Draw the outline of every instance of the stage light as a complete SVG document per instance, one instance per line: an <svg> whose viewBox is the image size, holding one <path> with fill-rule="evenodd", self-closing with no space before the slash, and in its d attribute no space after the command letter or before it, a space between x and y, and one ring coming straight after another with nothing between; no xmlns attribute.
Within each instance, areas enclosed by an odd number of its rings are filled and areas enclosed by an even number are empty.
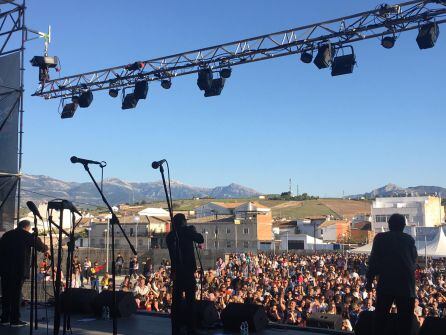
<svg viewBox="0 0 446 335"><path fill-rule="evenodd" d="M92 90L86 90L82 92L78 98L77 102L78 100L79 107L84 108L85 108L89 107L93 100L93 95L91 91Z"/></svg>
<svg viewBox="0 0 446 335"><path fill-rule="evenodd" d="M213 78L213 74L211 69L209 68L203 68L198 71L198 75L197 84L200 90L210 90L212 85Z"/></svg>
<svg viewBox="0 0 446 335"><path fill-rule="evenodd" d="M61 119L72 118L74 115L78 105L76 102L72 102L65 105L64 104L63 110L61 114Z"/></svg>
<svg viewBox="0 0 446 335"><path fill-rule="evenodd" d="M355 55L354 53L350 54L335 57L333 60L331 72L331 75L334 76L349 74L353 72L354 65L356 64Z"/></svg>
<svg viewBox="0 0 446 335"><path fill-rule="evenodd" d="M131 71L136 71L142 69L144 67L144 63L139 61L138 61L136 62L135 62L126 66L125 67L126 70Z"/></svg>
<svg viewBox="0 0 446 335"><path fill-rule="evenodd" d="M225 79L230 78L230 77L232 73L232 69L230 68L224 68L220 70L220 77Z"/></svg>
<svg viewBox="0 0 446 335"><path fill-rule="evenodd" d="M302 62L308 64L312 62L313 58L313 54L309 52L304 52L302 53L300 58Z"/></svg>
<svg viewBox="0 0 446 335"><path fill-rule="evenodd" d="M330 66L332 61L332 48L330 43L326 43L319 46L317 55L316 56L314 60L314 64L318 67L318 69L326 68Z"/></svg>
<svg viewBox="0 0 446 335"><path fill-rule="evenodd" d="M125 96L122 103L122 110L135 108L138 102L138 100L135 96L134 93L130 93L126 95Z"/></svg>
<svg viewBox="0 0 446 335"><path fill-rule="evenodd" d="M31 61L32 66L37 67L41 67L56 68L59 63L58 57L56 56L35 56L31 59L30 63Z"/></svg>
<svg viewBox="0 0 446 335"><path fill-rule="evenodd" d="M381 44L384 48L389 49L393 48L395 44L396 40L397 39L393 36L386 36L381 40Z"/></svg>
<svg viewBox="0 0 446 335"><path fill-rule="evenodd" d="M163 79L161 82L161 84L162 88L166 89L170 89L172 84L170 79Z"/></svg>
<svg viewBox="0 0 446 335"><path fill-rule="evenodd" d="M148 91L148 82L146 81L140 81L136 82L134 90L134 97L139 100L142 99L146 99Z"/></svg>
<svg viewBox="0 0 446 335"><path fill-rule="evenodd" d="M109 96L115 98L119 95L119 90L117 89L112 89L114 88L110 89L109 90Z"/></svg>
<svg viewBox="0 0 446 335"><path fill-rule="evenodd" d="M436 42L439 35L439 27L437 23L435 22L430 22L421 26L420 26L418 35L416 39L416 41L420 49L426 49L434 47Z"/></svg>
<svg viewBox="0 0 446 335"><path fill-rule="evenodd" d="M225 79L223 78L219 78L217 79L213 79L212 82L211 86L209 89L205 90L204 97L209 97L216 96L220 95L224 87Z"/></svg>

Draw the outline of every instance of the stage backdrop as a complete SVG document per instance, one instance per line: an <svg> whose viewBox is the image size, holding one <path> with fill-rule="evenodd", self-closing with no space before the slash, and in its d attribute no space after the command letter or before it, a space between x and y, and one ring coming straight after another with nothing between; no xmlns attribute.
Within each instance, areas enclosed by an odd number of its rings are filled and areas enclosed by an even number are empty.
<svg viewBox="0 0 446 335"><path fill-rule="evenodd" d="M0 230L8 230L12 228L14 223L16 198L18 175L18 128L20 97L20 53L18 52L6 56L0 57L0 207Z"/></svg>

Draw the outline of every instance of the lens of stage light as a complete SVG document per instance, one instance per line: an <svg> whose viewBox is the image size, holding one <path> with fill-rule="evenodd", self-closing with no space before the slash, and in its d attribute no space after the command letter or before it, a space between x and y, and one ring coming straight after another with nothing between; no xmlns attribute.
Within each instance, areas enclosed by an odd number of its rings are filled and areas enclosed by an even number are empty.
<svg viewBox="0 0 446 335"><path fill-rule="evenodd" d="M230 68L224 68L220 70L220 76L225 79L230 78L230 77L232 73L232 69Z"/></svg>
<svg viewBox="0 0 446 335"><path fill-rule="evenodd" d="M165 79L161 81L161 84L162 88L166 89L170 89L172 84L171 85L171 80Z"/></svg>
<svg viewBox="0 0 446 335"><path fill-rule="evenodd" d="M116 98L119 94L119 90L117 89L110 89L109 91L109 95L114 98Z"/></svg>
<svg viewBox="0 0 446 335"><path fill-rule="evenodd" d="M304 52L302 53L300 58L302 62L308 64L312 62L313 58L313 57L312 53L306 52Z"/></svg>
<svg viewBox="0 0 446 335"><path fill-rule="evenodd" d="M395 44L396 38L391 36L387 36L382 39L381 44L384 48L389 49L393 48Z"/></svg>

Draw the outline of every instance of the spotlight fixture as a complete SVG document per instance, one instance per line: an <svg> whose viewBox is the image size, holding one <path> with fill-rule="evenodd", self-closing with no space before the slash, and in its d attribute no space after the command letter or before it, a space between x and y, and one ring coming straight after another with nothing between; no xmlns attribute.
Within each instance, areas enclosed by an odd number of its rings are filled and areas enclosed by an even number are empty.
<svg viewBox="0 0 446 335"><path fill-rule="evenodd" d="M49 68L55 68L59 65L59 61L57 56L34 56L30 61L32 66L34 67L38 67L39 69L39 80L40 82L44 82L50 79L49 72Z"/></svg>
<svg viewBox="0 0 446 335"><path fill-rule="evenodd" d="M418 35L416 39L416 41L420 49L426 49L434 47L436 42L439 35L439 27L437 23L435 22L430 22L421 26L420 26Z"/></svg>
<svg viewBox="0 0 446 335"><path fill-rule="evenodd" d="M220 78L216 79L213 79L212 82L211 86L209 89L205 90L204 97L209 97L216 96L220 95L222 90L223 90L225 81L225 78Z"/></svg>
<svg viewBox="0 0 446 335"><path fill-rule="evenodd" d="M163 79L161 82L161 84L162 88L166 89L170 89L172 84L170 79Z"/></svg>
<svg viewBox="0 0 446 335"><path fill-rule="evenodd" d="M139 61L138 61L136 62L135 62L126 66L125 67L126 70L131 71L136 71L142 69L144 67L144 63Z"/></svg>
<svg viewBox="0 0 446 335"><path fill-rule="evenodd" d="M308 64L312 62L313 58L313 54L309 52L304 52L302 53L300 58L302 62Z"/></svg>
<svg viewBox="0 0 446 335"><path fill-rule="evenodd" d="M122 108L123 110L127 109L131 109L135 108L138 102L138 100L135 96L134 93L130 93L126 95L125 96L122 103Z"/></svg>
<svg viewBox="0 0 446 335"><path fill-rule="evenodd" d="M142 99L146 99L148 91L148 82L146 81L140 81L136 82L134 90L134 97L139 100Z"/></svg>
<svg viewBox="0 0 446 335"><path fill-rule="evenodd" d="M220 77L225 79L230 78L230 77L232 73L232 69L228 67L229 68L224 68L220 70Z"/></svg>
<svg viewBox="0 0 446 335"><path fill-rule="evenodd" d="M79 107L84 108L85 108L89 107L93 100L93 95L91 91L92 90L86 90L82 92L77 99L77 101L79 105Z"/></svg>
<svg viewBox="0 0 446 335"><path fill-rule="evenodd" d="M333 60L332 64L331 75L334 76L349 74L353 72L354 65L356 64L356 60L355 55L353 49L353 47L349 46L351 49L351 53L335 57Z"/></svg>
<svg viewBox="0 0 446 335"><path fill-rule="evenodd" d="M111 88L110 90L109 88L109 93L110 97L115 98L119 95L119 90L117 89Z"/></svg>
<svg viewBox="0 0 446 335"><path fill-rule="evenodd" d="M65 105L64 106L61 115L61 119L63 119L72 118L74 115L78 105L77 102L72 102Z"/></svg>
<svg viewBox="0 0 446 335"><path fill-rule="evenodd" d="M209 68L203 68L198 71L197 87L198 86L200 90L205 90L203 91L209 90L211 89L213 78L213 74L211 69Z"/></svg>
<svg viewBox="0 0 446 335"><path fill-rule="evenodd" d="M326 44L321 44L318 48L318 52L314 60L314 64L318 67L318 69L326 68L330 66L332 61L332 50L331 43L324 43Z"/></svg>
<svg viewBox="0 0 446 335"><path fill-rule="evenodd" d="M382 46L387 49L390 49L394 47L396 41L396 37L392 36L387 36L383 38L382 37L381 44Z"/></svg>

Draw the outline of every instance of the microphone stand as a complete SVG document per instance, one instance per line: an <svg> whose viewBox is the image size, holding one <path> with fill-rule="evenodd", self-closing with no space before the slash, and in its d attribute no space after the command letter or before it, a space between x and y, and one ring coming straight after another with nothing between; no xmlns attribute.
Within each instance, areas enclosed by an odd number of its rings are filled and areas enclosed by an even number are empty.
<svg viewBox="0 0 446 335"><path fill-rule="evenodd" d="M32 335L33 333L33 328L38 329L37 306L37 286L38 288L37 281L37 261L36 242L38 230L37 229L37 216L38 215L34 214L33 242L31 254L31 288L30 311L30 328L29 334Z"/></svg>
<svg viewBox="0 0 446 335"><path fill-rule="evenodd" d="M117 324L116 301L116 277L115 254L115 234L114 229L116 224L119 227L122 233L131 249L133 254L137 256L137 253L124 230L121 225L118 219L100 187L98 185L95 179L90 170L87 162L82 163L82 164L92 181L99 193L104 203L108 209L112 216L110 221L111 225L111 233L112 241L111 239L112 251L112 307L113 329L113 335L117 335Z"/></svg>

